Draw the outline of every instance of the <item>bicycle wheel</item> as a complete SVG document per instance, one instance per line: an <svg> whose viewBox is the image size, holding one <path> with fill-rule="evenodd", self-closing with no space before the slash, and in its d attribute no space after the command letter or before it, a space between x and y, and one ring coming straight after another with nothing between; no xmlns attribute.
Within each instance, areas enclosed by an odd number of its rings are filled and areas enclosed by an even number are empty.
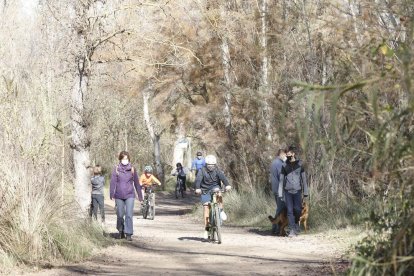
<svg viewBox="0 0 414 276"><path fill-rule="evenodd" d="M209 241L214 241L216 229L215 218L215 214L213 210L214 209L210 209L209 220L210 224L209 233L209 238L208 236Z"/></svg>
<svg viewBox="0 0 414 276"><path fill-rule="evenodd" d="M176 199L178 199L180 187L181 186L179 180L177 180L175 191L175 195Z"/></svg>
<svg viewBox="0 0 414 276"><path fill-rule="evenodd" d="M182 180L181 179L180 188L181 197L184 198L184 184Z"/></svg>
<svg viewBox="0 0 414 276"><path fill-rule="evenodd" d="M148 217L152 220L154 220L155 216L155 194L153 193L150 198L151 198L149 206L150 212L150 217Z"/></svg>
<svg viewBox="0 0 414 276"><path fill-rule="evenodd" d="M221 220L219 212L220 212L218 206L215 206L214 210L215 218L215 223L217 239L218 244L221 244L222 240L221 235Z"/></svg>
<svg viewBox="0 0 414 276"><path fill-rule="evenodd" d="M146 198L145 200L144 198L144 203L142 209L142 215L144 219L146 219L148 215L148 198Z"/></svg>

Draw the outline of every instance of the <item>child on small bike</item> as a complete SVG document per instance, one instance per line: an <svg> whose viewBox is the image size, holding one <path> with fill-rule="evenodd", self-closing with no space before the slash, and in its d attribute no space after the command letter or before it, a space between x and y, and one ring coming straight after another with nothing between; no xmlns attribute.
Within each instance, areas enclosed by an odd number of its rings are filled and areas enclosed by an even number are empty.
<svg viewBox="0 0 414 276"><path fill-rule="evenodd" d="M178 180L181 180L181 184L183 185L183 190L186 191L186 177L187 173L185 169L183 167L181 163L177 163L176 165L176 169L172 173L173 176L177 176L177 185L176 190L179 188L178 185L179 181Z"/></svg>
<svg viewBox="0 0 414 276"><path fill-rule="evenodd" d="M156 184L161 187L161 183L152 173L153 170L151 166L147 165L149 166L145 166L144 171L145 172L141 175L139 180L141 184L143 195L146 191L146 188L154 184Z"/></svg>
<svg viewBox="0 0 414 276"><path fill-rule="evenodd" d="M196 193L197 194L201 195L201 202L203 206L204 212L204 225L205 227L204 236L207 240L208 235L209 215L210 210L211 194L217 188L221 189L223 182L226 192L232 189L227 179L222 171L217 168L217 161L216 157L212 155L209 155L205 157L206 166L199 170L195 181ZM223 209L223 205L222 198L220 192L218 200L220 204L221 209ZM227 217L223 210L221 210L221 216L222 220L226 220Z"/></svg>

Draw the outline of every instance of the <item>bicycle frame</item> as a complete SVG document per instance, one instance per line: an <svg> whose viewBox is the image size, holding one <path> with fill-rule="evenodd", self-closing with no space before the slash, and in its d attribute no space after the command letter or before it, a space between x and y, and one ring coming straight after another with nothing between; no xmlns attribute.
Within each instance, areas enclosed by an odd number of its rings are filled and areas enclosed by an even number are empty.
<svg viewBox="0 0 414 276"><path fill-rule="evenodd" d="M225 192L218 189L211 193L211 198L209 214L209 225L210 223L209 232L209 240L211 241L215 241L215 236L217 236L217 241L219 244L222 242L221 235L221 226L222 222L220 214L218 198L219 194Z"/></svg>
<svg viewBox="0 0 414 276"><path fill-rule="evenodd" d="M145 187L145 192L144 199L142 207L142 214L144 219L146 219L148 215L149 212L150 214L150 219L153 220L155 216L155 195L154 190L152 186L147 186L149 187Z"/></svg>
<svg viewBox="0 0 414 276"><path fill-rule="evenodd" d="M177 199L180 194L183 198L184 196L184 180L178 177L177 176L177 180L175 190L175 195Z"/></svg>

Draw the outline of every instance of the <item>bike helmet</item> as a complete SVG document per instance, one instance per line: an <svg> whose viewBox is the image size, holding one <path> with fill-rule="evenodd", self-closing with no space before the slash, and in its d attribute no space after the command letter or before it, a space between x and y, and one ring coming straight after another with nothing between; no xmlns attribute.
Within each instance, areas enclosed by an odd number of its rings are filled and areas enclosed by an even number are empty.
<svg viewBox="0 0 414 276"><path fill-rule="evenodd" d="M207 155L205 159L206 164L209 165L215 165L217 164L217 160L215 156L211 155Z"/></svg>
<svg viewBox="0 0 414 276"><path fill-rule="evenodd" d="M198 151L197 154L197 156L202 156L202 152L200 151Z"/></svg>
<svg viewBox="0 0 414 276"><path fill-rule="evenodd" d="M179 162L180 163L176 163L176 167L179 168L183 167L181 166L183 165Z"/></svg>
<svg viewBox="0 0 414 276"><path fill-rule="evenodd" d="M144 171L146 173L152 173L153 170L151 166L149 165L147 166L145 166Z"/></svg>

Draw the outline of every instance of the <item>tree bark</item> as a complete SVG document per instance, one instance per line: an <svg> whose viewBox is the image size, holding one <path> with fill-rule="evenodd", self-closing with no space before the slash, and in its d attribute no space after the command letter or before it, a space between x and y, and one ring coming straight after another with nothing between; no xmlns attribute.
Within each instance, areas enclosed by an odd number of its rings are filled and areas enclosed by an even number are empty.
<svg viewBox="0 0 414 276"><path fill-rule="evenodd" d="M270 119L270 109L268 103L267 98L270 93L268 77L269 77L269 67L268 46L267 29L268 21L267 23L268 5L267 0L262 0L260 8L261 20L261 34L260 41L262 49L261 80L262 103L263 113L262 117L264 122L265 128L265 135L268 141L272 141L272 137Z"/></svg>
<svg viewBox="0 0 414 276"><path fill-rule="evenodd" d="M225 127L228 138L232 141L232 116L231 114L232 94L231 90L233 86L233 82L231 76L231 65L230 50L228 40L223 34L221 37L221 44L220 46L222 58L222 62L224 73L224 85L225 89L224 96L224 108L223 112L225 120ZM227 19L227 8L224 3L220 8L220 13L222 18Z"/></svg>
<svg viewBox="0 0 414 276"><path fill-rule="evenodd" d="M73 158L75 174L75 179L74 183L75 187L75 199L78 203L80 207L80 212L85 216L90 204L90 175L89 168L90 164L89 149L89 142L86 129L84 102L88 87L88 75L85 69L85 58L83 57L78 59L77 64L78 66L75 77L75 81L72 92L72 108L71 112L72 130L72 140Z"/></svg>
<svg viewBox="0 0 414 276"><path fill-rule="evenodd" d="M143 99L144 105L143 103L144 120L146 124L147 129L153 144L153 155L155 163L155 168L156 174L159 179L162 183L165 183L165 176L164 171L161 160L161 150L160 143L161 133L157 132L154 127L150 117L149 108L149 100L151 93L151 85L147 85L149 86L143 91Z"/></svg>

